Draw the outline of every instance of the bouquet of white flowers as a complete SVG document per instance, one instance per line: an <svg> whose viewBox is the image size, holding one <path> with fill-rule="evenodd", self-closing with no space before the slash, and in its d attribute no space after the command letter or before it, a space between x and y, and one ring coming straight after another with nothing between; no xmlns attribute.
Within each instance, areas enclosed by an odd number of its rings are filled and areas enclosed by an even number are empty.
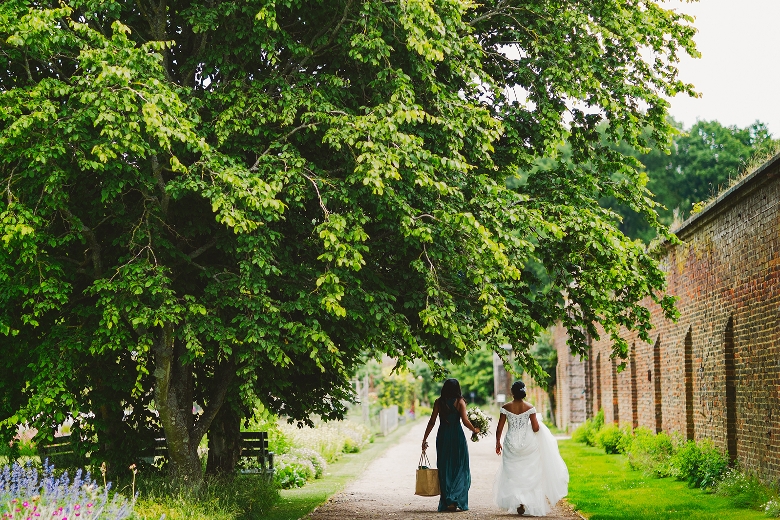
<svg viewBox="0 0 780 520"><path fill-rule="evenodd" d="M479 438L487 436L489 433L489 424L492 418L486 414L479 407L468 408L467 415L471 423L481 432L472 434L471 440L475 442L479 440Z"/></svg>

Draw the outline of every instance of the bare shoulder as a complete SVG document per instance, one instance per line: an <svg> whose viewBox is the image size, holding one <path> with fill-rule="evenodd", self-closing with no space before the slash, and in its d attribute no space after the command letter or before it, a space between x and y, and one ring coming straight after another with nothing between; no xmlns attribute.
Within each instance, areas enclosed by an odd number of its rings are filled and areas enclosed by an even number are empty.
<svg viewBox="0 0 780 520"><path fill-rule="evenodd" d="M502 408L515 415L517 415L523 412L522 407L522 405L514 401L511 402L507 403L502 407Z"/></svg>

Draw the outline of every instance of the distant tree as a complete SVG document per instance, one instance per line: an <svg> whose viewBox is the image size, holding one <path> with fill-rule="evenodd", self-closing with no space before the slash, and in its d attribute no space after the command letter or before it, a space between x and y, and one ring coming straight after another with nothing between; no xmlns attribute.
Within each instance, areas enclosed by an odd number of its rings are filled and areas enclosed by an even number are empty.
<svg viewBox="0 0 780 520"><path fill-rule="evenodd" d="M482 349L467 354L464 359L459 362L449 362L445 364L446 377L452 377L458 379L463 393L467 400L471 401L470 392L474 393L474 402L480 404L491 402L493 398L494 382L493 349Z"/></svg>
<svg viewBox="0 0 780 520"><path fill-rule="evenodd" d="M470 351L510 342L522 367L540 376L542 369L528 351L540 331L559 319L571 330L570 348L583 353L598 321L615 342L615 355L626 356L627 346L617 333L623 325L647 335L650 314L638 303L649 296L673 314L656 261L615 227L615 217L598 202L611 195L659 225L634 160L605 145L597 125L606 118L606 141L645 146L645 128L657 143L668 142L667 97L692 89L677 79L676 59L681 52L695 55L691 19L649 1L558 2L439 0L254 0L234 1L178 0L6 0L0 4L0 171L0 334L0 379L7 385L0 422L7 440L18 422L33 422L45 437L65 415L77 416L95 460L136 456L132 447L161 426L168 444L171 477L177 485L198 486L203 479L197 447L208 430L227 451L237 449L236 424L257 397L272 411L306 422L311 414L340 418L351 395L350 380L366 349L408 362L419 357L440 374L442 360L463 358ZM552 153L568 139L573 162L528 177L520 190L506 190L504 178ZM529 93L521 104L512 91ZM235 461L230 453L210 460Z"/></svg>
<svg viewBox="0 0 780 520"><path fill-rule="evenodd" d="M757 122L745 128L734 126L724 126L716 121L699 121L687 132L675 139L672 151L666 162L652 168L648 165L648 175L651 179L650 190L656 189L666 208L661 215L668 220L673 210L679 208L686 216L690 214L693 203L704 201L717 195L742 173L746 164L755 153L761 153L772 141L772 137L764 123Z"/></svg>
<svg viewBox="0 0 780 520"><path fill-rule="evenodd" d="M698 121L689 131L684 131L679 123L672 122L679 130L668 153L664 152L663 147L654 146L646 153L639 153L624 144L616 146L621 152L635 156L642 164L647 177L647 188L660 205L657 210L661 221L668 226L673 222L675 210L681 219L690 216L693 204L712 198L729 186L730 182L740 176L752 156L763 154L775 142L764 123L757 122L744 128L723 125L716 121ZM629 236L649 241L656 236L656 231L643 216L624 204L619 204L613 197L604 200L605 206L615 209L623 218L619 228Z"/></svg>

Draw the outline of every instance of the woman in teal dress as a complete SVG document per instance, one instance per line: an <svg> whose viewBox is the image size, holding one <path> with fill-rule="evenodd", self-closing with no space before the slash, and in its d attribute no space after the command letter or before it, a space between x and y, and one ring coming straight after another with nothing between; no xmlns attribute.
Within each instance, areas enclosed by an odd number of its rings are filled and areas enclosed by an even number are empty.
<svg viewBox="0 0 780 520"><path fill-rule="evenodd" d="M480 430L473 426L467 416L465 402L457 379L449 379L444 382L439 399L434 402L433 411L425 432L422 444L423 452L428 446L427 439L438 417L440 422L436 440L438 472L441 492L438 511L447 511L468 510L468 492L471 482L467 442L460 422L476 434Z"/></svg>

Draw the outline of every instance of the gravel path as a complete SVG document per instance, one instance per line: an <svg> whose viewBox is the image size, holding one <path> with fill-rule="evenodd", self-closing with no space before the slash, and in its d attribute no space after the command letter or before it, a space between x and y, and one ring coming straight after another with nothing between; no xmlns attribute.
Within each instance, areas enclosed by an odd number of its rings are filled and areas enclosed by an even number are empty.
<svg viewBox="0 0 780 520"><path fill-rule="evenodd" d="M383 518L391 518L395 520L411 520L442 519L442 513L437 513L438 497L422 497L414 495L415 483L415 472L420 454L420 444L428 420L418 420L408 433L380 457L372 462L361 476L305 518L312 520L331 520L344 519L357 520ZM443 514L456 515L459 520L473 519L486 520L504 518L518 518L518 515L500 511L492 504L492 485L500 460L494 451L494 441L491 436L476 443L469 442L472 483L469 495L469 511ZM546 518L562 520L582 519L562 500ZM435 427L430 436L428 455L435 468Z"/></svg>

